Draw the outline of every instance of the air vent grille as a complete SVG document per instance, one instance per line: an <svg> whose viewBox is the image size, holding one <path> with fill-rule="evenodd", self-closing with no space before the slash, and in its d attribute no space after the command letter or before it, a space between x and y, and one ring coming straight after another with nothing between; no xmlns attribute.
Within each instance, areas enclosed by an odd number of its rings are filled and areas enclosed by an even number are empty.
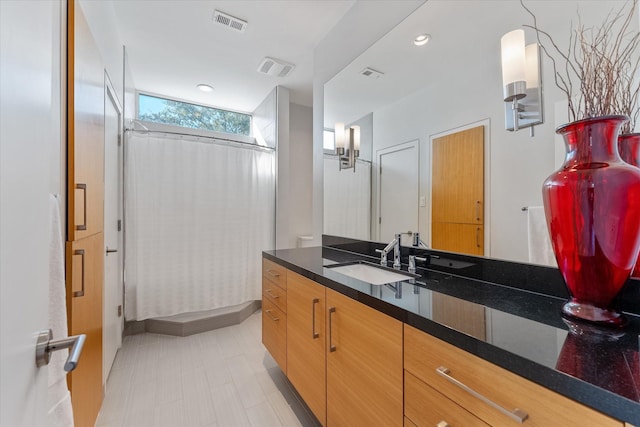
<svg viewBox="0 0 640 427"><path fill-rule="evenodd" d="M215 10L212 20L216 23L220 24L235 30L242 32L244 32L248 23L245 21L220 11Z"/></svg>
<svg viewBox="0 0 640 427"><path fill-rule="evenodd" d="M289 75L295 67L295 65L281 60L269 57L265 57L259 66L257 71L260 73L270 75L270 76L285 77Z"/></svg>
<svg viewBox="0 0 640 427"><path fill-rule="evenodd" d="M384 73L381 72L369 67L367 67L361 71L360 74L365 77L373 79L377 79L383 75Z"/></svg>

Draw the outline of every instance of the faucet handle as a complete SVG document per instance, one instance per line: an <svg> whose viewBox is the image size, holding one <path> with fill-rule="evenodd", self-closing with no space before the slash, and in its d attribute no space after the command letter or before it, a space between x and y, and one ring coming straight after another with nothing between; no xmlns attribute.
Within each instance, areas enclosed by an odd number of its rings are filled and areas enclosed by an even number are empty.
<svg viewBox="0 0 640 427"><path fill-rule="evenodd" d="M379 249L375 249L375 252L380 253L381 257L380 261L381 265L386 266L387 264L387 251Z"/></svg>
<svg viewBox="0 0 640 427"><path fill-rule="evenodd" d="M427 260L427 258L425 257L421 257L413 255L409 255L409 266L410 272L412 269L414 273L415 272L416 266L416 261L422 262L426 262Z"/></svg>

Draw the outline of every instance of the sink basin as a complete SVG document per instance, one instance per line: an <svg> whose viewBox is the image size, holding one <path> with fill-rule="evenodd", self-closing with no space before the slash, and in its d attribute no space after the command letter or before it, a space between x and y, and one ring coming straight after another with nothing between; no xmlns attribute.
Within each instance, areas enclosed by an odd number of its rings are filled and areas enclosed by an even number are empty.
<svg viewBox="0 0 640 427"><path fill-rule="evenodd" d="M380 285L407 280L420 277L420 276L405 272L396 271L373 264L362 262L358 262L354 263L331 265L324 266L327 268L344 275L375 285Z"/></svg>

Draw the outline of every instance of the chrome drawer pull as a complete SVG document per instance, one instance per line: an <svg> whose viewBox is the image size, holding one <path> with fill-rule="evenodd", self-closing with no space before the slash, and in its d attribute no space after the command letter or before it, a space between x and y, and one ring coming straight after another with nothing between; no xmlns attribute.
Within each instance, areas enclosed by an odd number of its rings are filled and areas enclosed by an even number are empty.
<svg viewBox="0 0 640 427"><path fill-rule="evenodd" d="M76 230L78 230L82 231L87 230L87 185L83 183L79 183L75 185L75 189L84 191L83 192L83 223L79 225L76 225Z"/></svg>
<svg viewBox="0 0 640 427"><path fill-rule="evenodd" d="M528 417L527 413L517 408L512 411L506 409L487 398L451 376L448 368L442 366L436 369L436 373L480 400L514 420L522 424Z"/></svg>
<svg viewBox="0 0 640 427"><path fill-rule="evenodd" d="M437 427L450 427L450 425L445 421L443 420L439 422L436 426Z"/></svg>
<svg viewBox="0 0 640 427"><path fill-rule="evenodd" d="M316 331L316 309L315 311L316 305L320 302L319 298L314 298L312 301L312 339L315 339L319 337L319 333L317 332Z"/></svg>
<svg viewBox="0 0 640 427"><path fill-rule="evenodd" d="M278 321L281 320L277 317L273 317L275 316L271 315L272 310L265 310L265 312L271 320L276 321Z"/></svg>
<svg viewBox="0 0 640 427"><path fill-rule="evenodd" d="M273 270L269 269L267 269L267 273L274 277L280 277L280 274Z"/></svg>
<svg viewBox="0 0 640 427"><path fill-rule="evenodd" d="M271 291L271 289L270 288L265 291L268 295L274 299L278 299L279 297L278 295L274 295Z"/></svg>
<svg viewBox="0 0 640 427"><path fill-rule="evenodd" d="M330 352L335 352L337 348L336 347L336 346L332 344L332 314L336 312L336 307L330 307L329 310L329 348Z"/></svg>

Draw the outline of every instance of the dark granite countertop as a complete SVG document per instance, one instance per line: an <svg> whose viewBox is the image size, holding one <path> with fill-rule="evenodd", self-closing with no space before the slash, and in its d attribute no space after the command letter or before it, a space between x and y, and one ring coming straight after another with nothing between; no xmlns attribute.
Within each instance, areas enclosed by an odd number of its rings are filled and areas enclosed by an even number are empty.
<svg viewBox="0 0 640 427"><path fill-rule="evenodd" d="M640 426L640 317L636 311L625 310L630 322L624 329L605 329L568 321L560 315L560 309L566 298L566 291L557 287L559 272L555 269L500 261L483 263L481 258L448 255L441 252L441 259L433 259L431 265L417 270L421 278L385 285L372 285L336 272L326 265L364 260L376 264L378 259L367 255L376 248L353 251L328 247L312 247L295 249L264 251L263 256L297 273L356 300L536 383L620 420ZM437 305L453 305L460 309L480 314L486 324L480 331L465 324L457 324L455 318L446 320L433 308ZM636 298L636 281L631 281L631 299ZM634 300L626 304L635 307L638 301ZM408 270L404 256L402 270ZM403 248L403 255L407 255L408 248Z"/></svg>

